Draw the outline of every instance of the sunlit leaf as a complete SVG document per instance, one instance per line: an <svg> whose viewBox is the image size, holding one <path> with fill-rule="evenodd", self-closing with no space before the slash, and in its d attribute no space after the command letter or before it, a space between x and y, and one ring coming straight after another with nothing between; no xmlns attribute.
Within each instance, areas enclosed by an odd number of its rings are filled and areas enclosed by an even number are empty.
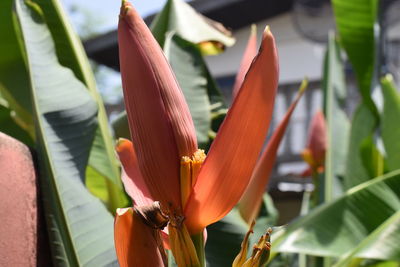
<svg viewBox="0 0 400 267"><path fill-rule="evenodd" d="M364 183L351 189L341 197L312 211L305 217L299 219L292 224L279 236L273 238L273 247L274 251L303 253L311 255L337 257L343 256L356 247L375 231L384 225L386 221L394 215L400 208L400 171L395 171L385 175ZM386 239L380 239L376 241L376 246L387 247ZM378 250L371 258L386 258L384 253L380 254ZM400 237L395 237L390 240L398 240ZM391 248L397 246L397 244L391 244Z"/></svg>
<svg viewBox="0 0 400 267"><path fill-rule="evenodd" d="M345 173L346 160L350 127L350 123L344 109L346 97L346 87L344 73L343 63L340 52L340 47L332 33L329 37L328 49L325 60L324 73L325 113L327 128L327 145L328 149L326 153L325 162L325 200L331 200L342 193L342 179Z"/></svg>
<svg viewBox="0 0 400 267"><path fill-rule="evenodd" d="M352 122L351 127L349 145L347 158L346 163L346 169L344 181L344 189L346 190L361 183L369 180L372 178L362 160L361 155L361 146L365 139L370 137L371 134L375 128L377 123L376 118L374 115L365 104L360 104L354 113Z"/></svg>
<svg viewBox="0 0 400 267"><path fill-rule="evenodd" d="M84 83L96 101L98 106L98 127L96 130L95 140L92 147L89 160L89 166L92 170L87 170L87 186L94 194L102 199L109 207L110 211L115 212L115 208L127 206L127 199L123 191L120 175L119 164L115 156L114 147L114 142L108 124L107 116L102 99L97 89L96 83L87 57L80 40L74 31L59 0L33 0L40 5L54 40L58 59L61 65L65 66L71 69L79 80ZM95 189L91 187L94 183L98 185ZM104 181L94 181L98 179ZM102 183L104 187L99 187ZM107 198L103 198L106 194Z"/></svg>
<svg viewBox="0 0 400 267"><path fill-rule="evenodd" d="M376 20L378 0L354 0L350 1L344 0L333 0L332 2L337 26L339 33L339 39L345 50L356 73L357 78L361 94L363 95L364 102L371 108L372 103L370 100L370 96L372 77L374 69L374 53L375 49L374 40L374 24Z"/></svg>
<svg viewBox="0 0 400 267"><path fill-rule="evenodd" d="M400 237L400 211L398 211L391 216L367 237L358 244L355 248L348 252L343 256L335 266L347 266L350 261L355 258L366 258L388 260L393 260L400 261L400 243L397 241Z"/></svg>
<svg viewBox="0 0 400 267"><path fill-rule="evenodd" d="M215 54L220 52L226 46L232 46L236 40L231 35L229 31L225 29L223 25L205 17L199 13L183 0L168 0L164 7L151 24L151 29L158 43L163 47L167 33L173 31L182 38L195 44L199 44L205 54Z"/></svg>
<svg viewBox="0 0 400 267"><path fill-rule="evenodd" d="M387 160L388 166L390 170L395 170L400 168L400 126L399 122L400 114L400 96L394 85L393 79L391 75L387 75L386 77L382 78L381 82L382 86L382 90L384 98L384 107L382 115L381 113L382 131L382 139L385 149L387 156Z"/></svg>
<svg viewBox="0 0 400 267"><path fill-rule="evenodd" d="M387 165L385 159L374 143L373 137L369 136L361 143L360 150L361 159L366 170L367 170L368 174L370 177L374 177L382 175L386 172L387 168Z"/></svg>
<svg viewBox="0 0 400 267"><path fill-rule="evenodd" d="M37 132L39 160L41 171L41 189L44 200L45 211L53 258L56 265L67 266L103 266L116 264L116 258L113 243L113 219L101 202L87 191L83 183L85 170L96 128L97 106L83 84L75 78L72 72L59 64L55 52L54 43L41 15L39 6L29 1L17 0L15 4L16 12L23 37L31 83L31 88Z"/></svg>
<svg viewBox="0 0 400 267"><path fill-rule="evenodd" d="M34 131L31 110L32 110L29 86L29 80L24 61L24 56L19 47L18 44L21 40L20 39L19 31L14 30L14 26L12 12L12 0L5 0L0 2L0 18L1 16L0 30L0 92L3 98L7 100L10 109L14 111L16 116L21 123L20 126L30 134L33 139Z"/></svg>

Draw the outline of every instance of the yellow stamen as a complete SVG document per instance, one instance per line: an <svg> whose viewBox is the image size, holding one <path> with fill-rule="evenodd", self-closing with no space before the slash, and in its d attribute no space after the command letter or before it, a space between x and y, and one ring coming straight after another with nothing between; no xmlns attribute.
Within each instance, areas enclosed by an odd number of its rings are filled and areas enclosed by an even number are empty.
<svg viewBox="0 0 400 267"><path fill-rule="evenodd" d="M196 181L201 167L206 157L204 150L198 149L194 154L192 158L192 185L193 187Z"/></svg>
<svg viewBox="0 0 400 267"><path fill-rule="evenodd" d="M184 208L188 199L189 198L192 187L192 181L191 162L192 162L190 158L185 156L186 157L182 157L181 161L180 172L180 180L181 194L181 198L182 208Z"/></svg>
<svg viewBox="0 0 400 267"><path fill-rule="evenodd" d="M190 195L192 189L197 179L201 166L204 161L206 157L204 150L199 149L193 154L192 159L186 156L182 157L181 161L180 172L181 197L182 208L184 208Z"/></svg>

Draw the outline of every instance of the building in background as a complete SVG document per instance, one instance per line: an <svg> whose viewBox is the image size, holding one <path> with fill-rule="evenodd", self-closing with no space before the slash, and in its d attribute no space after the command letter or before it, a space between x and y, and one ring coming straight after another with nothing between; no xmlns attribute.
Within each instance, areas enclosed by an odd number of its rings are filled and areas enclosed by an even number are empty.
<svg viewBox="0 0 400 267"><path fill-rule="evenodd" d="M280 82L272 124L272 128L278 124L294 97L303 78L308 77L311 86L299 104L292 118L291 123L280 149L277 165L270 186L272 195L279 196L279 201L275 204L282 210L288 211L281 214L281 222L285 222L298 214L300 193L312 187L309 180L297 177L293 174L307 168L300 157L300 153L305 146L309 122L312 116L317 110L322 108L321 80L325 46L329 30L333 29L334 25L330 3L325 0L283 0L279 1L267 0L196 0L189 3L199 12L212 19L220 22L232 30L237 43L219 56L210 56L206 58L210 70L220 86L228 102L231 100L231 90L250 32L250 25L254 23L258 26L258 40L266 25L270 25L272 31L276 39L280 61ZM100 63L112 68L118 70L118 55L117 32L115 30L85 42L85 47L89 57ZM395 75L399 76L400 56L400 23L398 19L394 19L390 23L387 36L390 44L388 48L390 69ZM348 108L350 114L358 95L356 90L350 86L348 96ZM395 18L400 12L400 1L397 1L395 7L390 10ZM109 108L121 109L123 105L117 105ZM146 22L150 22L154 15L146 18Z"/></svg>

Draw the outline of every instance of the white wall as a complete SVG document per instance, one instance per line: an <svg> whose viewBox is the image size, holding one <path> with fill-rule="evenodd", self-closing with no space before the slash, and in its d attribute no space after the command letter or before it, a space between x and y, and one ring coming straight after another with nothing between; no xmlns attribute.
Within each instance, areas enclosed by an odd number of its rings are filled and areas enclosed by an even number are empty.
<svg viewBox="0 0 400 267"><path fill-rule="evenodd" d="M280 62L280 83L284 84L301 81L306 75L310 80L319 80L321 76L321 71L324 53L324 45L316 44L306 40L299 35L294 28L292 22L289 12L285 14L257 23L258 38L259 43L263 31L266 25L270 25L272 32L276 39ZM227 49L223 54L216 56L210 56L206 59L213 74L216 77L231 75L237 72L250 32L250 24L249 26L238 30L233 33L237 41L235 45Z"/></svg>

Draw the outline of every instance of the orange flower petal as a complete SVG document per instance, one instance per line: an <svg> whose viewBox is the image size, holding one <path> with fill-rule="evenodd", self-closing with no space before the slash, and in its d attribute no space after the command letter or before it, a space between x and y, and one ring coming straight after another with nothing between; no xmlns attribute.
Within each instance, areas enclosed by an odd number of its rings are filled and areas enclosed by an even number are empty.
<svg viewBox="0 0 400 267"><path fill-rule="evenodd" d="M127 139L120 138L116 146L116 149L123 168L123 170L121 178L124 185L125 190L132 199L135 205L139 206L143 206L148 205L154 202L151 196L146 184L140 171L135 151L132 142Z"/></svg>
<svg viewBox="0 0 400 267"><path fill-rule="evenodd" d="M159 250L156 234L159 235L159 231L151 228L145 224L139 216L134 212L132 208L127 208L125 209L118 209L117 212L114 225L114 239L117 257L121 267L142 266L153 266L155 267L164 266L163 260Z"/></svg>
<svg viewBox="0 0 400 267"><path fill-rule="evenodd" d="M181 207L179 179L179 163L182 156L190 156L197 150L197 143L194 127L187 104L168 63L161 49L145 24L130 3L123 1L118 29L119 56L125 104L131 133L141 172L154 200L158 200L166 207L171 205L177 208Z"/></svg>
<svg viewBox="0 0 400 267"><path fill-rule="evenodd" d="M186 224L192 234L198 233L206 226L224 217L239 200L248 183L265 139L272 115L278 80L278 58L273 36L267 27L263 35L263 39L259 53L253 62L240 90L220 129L216 138L200 171L198 178L191 195L185 208Z"/></svg>
<svg viewBox="0 0 400 267"><path fill-rule="evenodd" d="M245 76L253 60L257 54L257 34L256 29L257 29L255 24L254 23L251 27L251 31L250 35L240 66L239 70L236 77L232 92L233 99L236 97L243 82Z"/></svg>
<svg viewBox="0 0 400 267"><path fill-rule="evenodd" d="M305 87L302 87L298 93L296 98L287 111L284 117L274 132L266 147L257 163L252 175L250 182L239 203L239 211L243 219L249 224L257 218L261 205L264 193L269 181L269 179L275 163L278 149L284 135L292 114L296 106L304 92Z"/></svg>

